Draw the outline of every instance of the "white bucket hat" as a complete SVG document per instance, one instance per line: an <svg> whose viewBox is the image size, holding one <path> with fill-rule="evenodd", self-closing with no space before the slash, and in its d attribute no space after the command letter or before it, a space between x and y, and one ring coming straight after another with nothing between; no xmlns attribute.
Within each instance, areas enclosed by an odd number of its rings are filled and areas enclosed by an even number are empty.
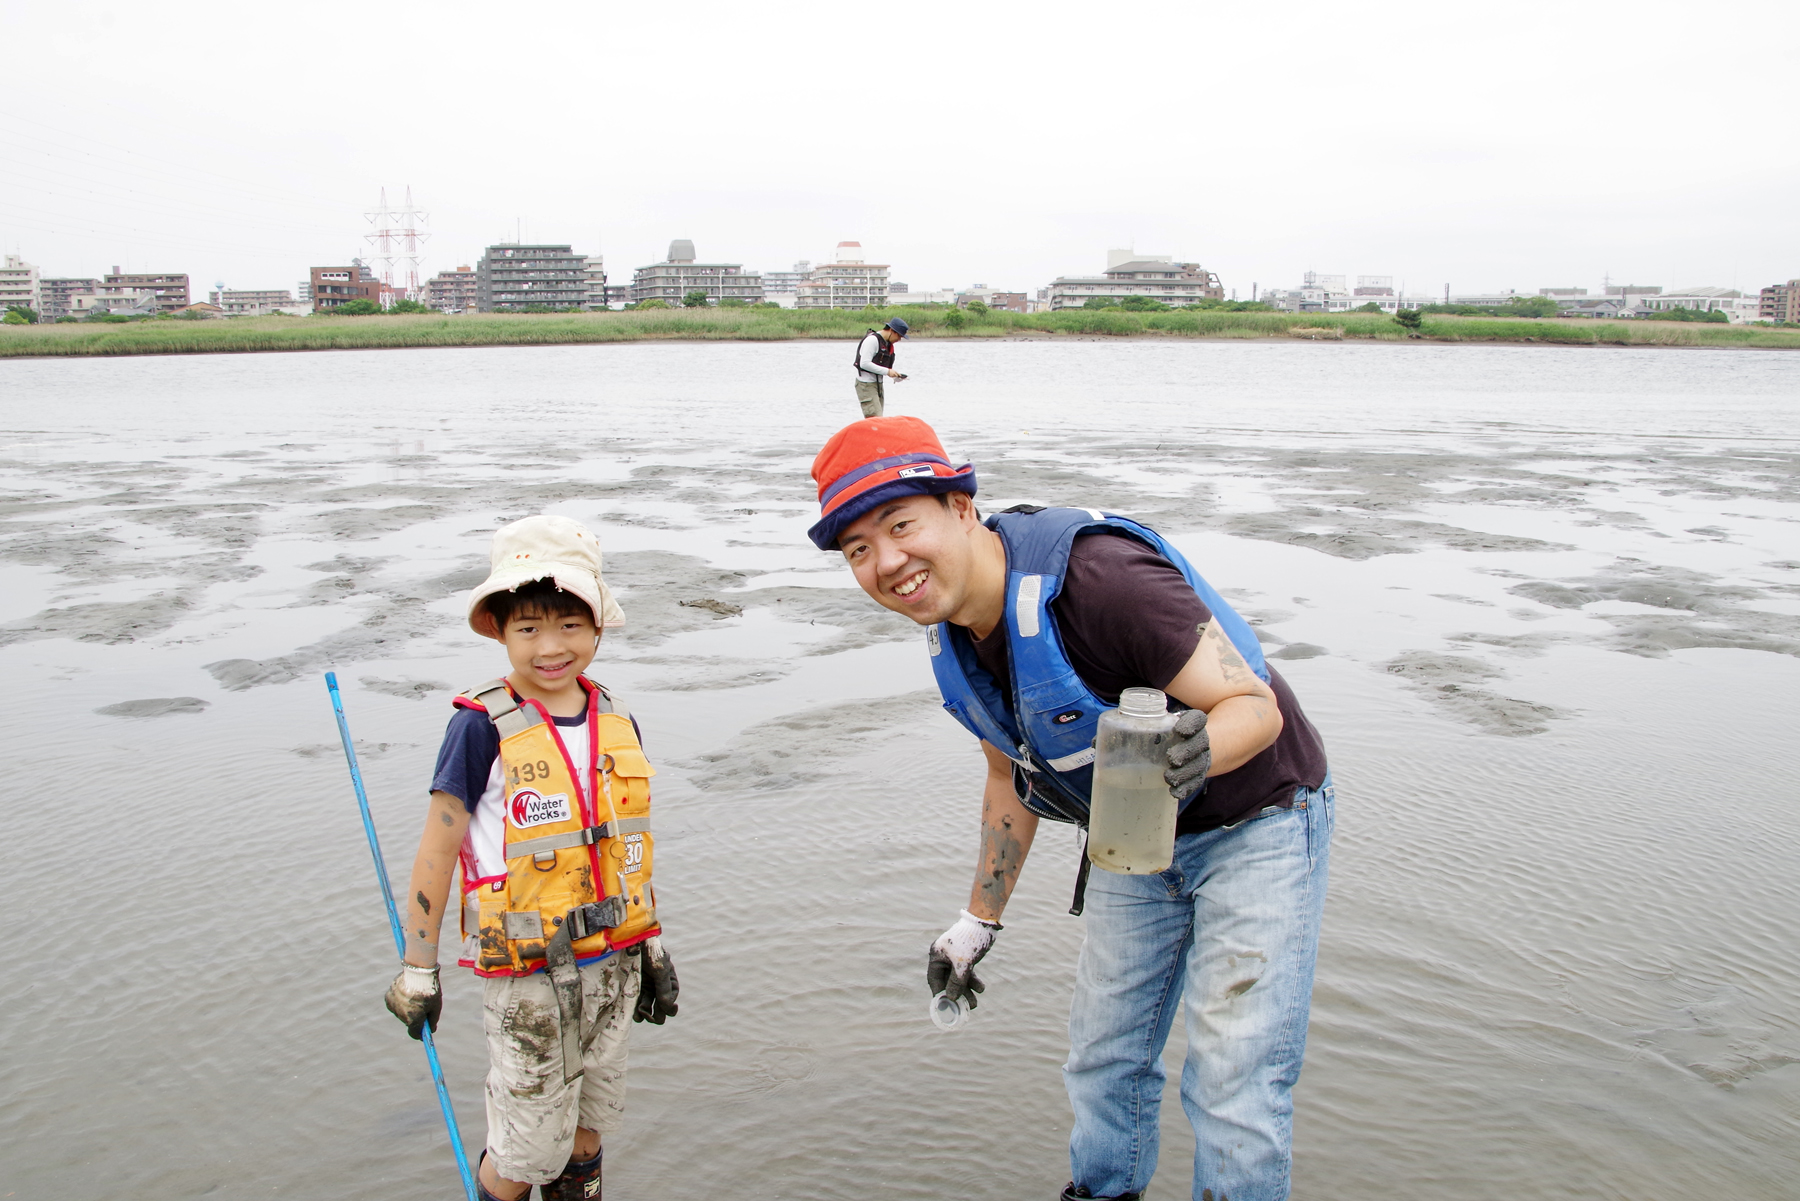
<svg viewBox="0 0 1800 1201"><path fill-rule="evenodd" d="M469 594L468 623L475 632L487 637L497 637L491 616L486 613L483 601L500 591L515 591L526 583L551 578L559 588L587 602L600 627L622 626L626 618L601 575L601 553L597 537L580 523L568 517L544 514L524 518L500 528L494 536L489 577Z"/></svg>

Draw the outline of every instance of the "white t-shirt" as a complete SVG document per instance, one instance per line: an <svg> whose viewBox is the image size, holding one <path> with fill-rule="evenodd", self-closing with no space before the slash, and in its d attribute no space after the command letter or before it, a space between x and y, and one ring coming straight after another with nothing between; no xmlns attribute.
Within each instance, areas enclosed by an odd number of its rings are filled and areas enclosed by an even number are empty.
<svg viewBox="0 0 1800 1201"><path fill-rule="evenodd" d="M491 767L487 784L471 816L469 831L470 846L475 856L479 879L506 874L504 848L506 813L502 761L496 753ZM583 791L583 800L592 800L586 793L592 783L587 770L589 762L589 731L585 719L578 725L556 724L554 728L577 771L578 785Z"/></svg>
<svg viewBox="0 0 1800 1201"><path fill-rule="evenodd" d="M857 369L857 382L879 382L885 379L888 369L875 365L873 356L879 351L886 349L888 345L887 341L876 332L870 332L863 338L858 351L858 356L865 369Z"/></svg>

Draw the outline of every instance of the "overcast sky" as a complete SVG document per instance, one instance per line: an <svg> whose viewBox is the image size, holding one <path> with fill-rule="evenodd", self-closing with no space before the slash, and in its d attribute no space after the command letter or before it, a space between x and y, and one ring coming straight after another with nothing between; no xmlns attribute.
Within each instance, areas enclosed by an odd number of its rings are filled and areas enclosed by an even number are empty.
<svg viewBox="0 0 1800 1201"><path fill-rule="evenodd" d="M367 254L365 211L407 189L429 217L425 272L475 261L484 245L516 236L603 252L615 283L686 236L704 259L781 270L852 238L911 286L1037 289L1058 275L1095 273L1115 245L1202 263L1236 291L1297 284L1303 271L1392 275L1417 292L1623 283L1755 287L1800 275L1794 89L1800 5L1341 3L1118 3L1072 6L947 2L428 5L0 2L7 103L0 134L0 244L53 275L94 276L111 268L188 271L195 287L291 288L309 268Z"/></svg>

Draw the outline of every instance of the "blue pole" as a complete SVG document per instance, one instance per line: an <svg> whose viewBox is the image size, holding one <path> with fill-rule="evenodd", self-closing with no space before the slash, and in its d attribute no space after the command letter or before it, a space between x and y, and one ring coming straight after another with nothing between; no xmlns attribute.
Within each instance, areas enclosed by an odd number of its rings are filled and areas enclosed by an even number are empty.
<svg viewBox="0 0 1800 1201"><path fill-rule="evenodd" d="M404 960L405 941L385 862L382 855L334 672L327 672L325 678L359 805L362 820L374 863L398 955ZM479 1201L476 1184L466 1157L457 1121L436 1050L432 1031L428 1023L421 1031L421 1037L435 1084L437 1095L468 1201Z"/></svg>

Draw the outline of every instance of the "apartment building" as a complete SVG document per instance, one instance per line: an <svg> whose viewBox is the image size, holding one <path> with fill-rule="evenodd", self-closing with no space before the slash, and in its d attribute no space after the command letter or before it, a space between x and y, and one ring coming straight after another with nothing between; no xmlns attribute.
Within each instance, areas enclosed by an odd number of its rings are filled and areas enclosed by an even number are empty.
<svg viewBox="0 0 1800 1201"><path fill-rule="evenodd" d="M781 296L796 297L800 283L809 275L812 269L812 262L803 260L793 264L792 269L787 271L771 271L762 273L763 289L765 298L774 300Z"/></svg>
<svg viewBox="0 0 1800 1201"><path fill-rule="evenodd" d="M729 299L756 304L764 299L763 276L758 272L745 272L740 263L699 263L692 240L676 239L671 242L666 261L635 269L631 293L633 304L652 299L660 300L672 306L680 306L690 292L705 291L710 303L715 305Z"/></svg>
<svg viewBox="0 0 1800 1201"><path fill-rule="evenodd" d="M821 264L813 268L796 287L796 308L858 309L871 306L882 307L890 302L889 273L891 265L865 262L860 242L844 241L837 245L833 262Z"/></svg>
<svg viewBox="0 0 1800 1201"><path fill-rule="evenodd" d="M14 306L28 308L41 314L40 281L38 267L24 262L19 255L7 254L0 262L0 313Z"/></svg>
<svg viewBox="0 0 1800 1201"><path fill-rule="evenodd" d="M477 282L474 267L463 265L452 270L448 269L441 271L426 283L428 307L450 313L475 312L477 307Z"/></svg>
<svg viewBox="0 0 1800 1201"><path fill-rule="evenodd" d="M328 312L354 300L363 299L380 302L382 285L364 270L359 262L344 266L311 268L309 289L312 297L312 311L316 313Z"/></svg>
<svg viewBox="0 0 1800 1201"><path fill-rule="evenodd" d="M97 278L59 278L42 278L39 283L40 304L39 311L43 320L54 321L73 314L75 296L97 296L100 282Z"/></svg>
<svg viewBox="0 0 1800 1201"><path fill-rule="evenodd" d="M575 253L569 244L501 244L487 247L476 268L476 308L482 312L522 311L535 308L558 309L581 309L587 304L589 291L586 257Z"/></svg>
<svg viewBox="0 0 1800 1201"><path fill-rule="evenodd" d="M1051 284L1049 302L1052 309L1081 308L1092 298L1121 300L1131 296L1153 299L1172 306L1190 305L1204 299L1224 299L1224 291L1217 276L1197 263L1173 261L1172 255L1139 254L1131 250L1110 250L1108 254L1108 265L1103 275L1082 277L1060 277Z"/></svg>
<svg viewBox="0 0 1800 1201"><path fill-rule="evenodd" d="M603 255L587 256L585 261L586 295L583 307L595 311L606 310L609 306L607 296L607 286Z"/></svg>
<svg viewBox="0 0 1800 1201"><path fill-rule="evenodd" d="M1774 284L1759 290L1758 319L1781 322L1800 322L1800 279L1791 279L1785 284Z"/></svg>
<svg viewBox="0 0 1800 1201"><path fill-rule="evenodd" d="M102 298L148 292L156 296L156 305L158 313L172 313L185 308L191 303L188 274L182 273L123 273L116 264L111 272L103 277L99 291Z"/></svg>
<svg viewBox="0 0 1800 1201"><path fill-rule="evenodd" d="M237 290L225 289L209 291L209 302L225 316L259 316L277 312L298 313L303 307L287 290Z"/></svg>

